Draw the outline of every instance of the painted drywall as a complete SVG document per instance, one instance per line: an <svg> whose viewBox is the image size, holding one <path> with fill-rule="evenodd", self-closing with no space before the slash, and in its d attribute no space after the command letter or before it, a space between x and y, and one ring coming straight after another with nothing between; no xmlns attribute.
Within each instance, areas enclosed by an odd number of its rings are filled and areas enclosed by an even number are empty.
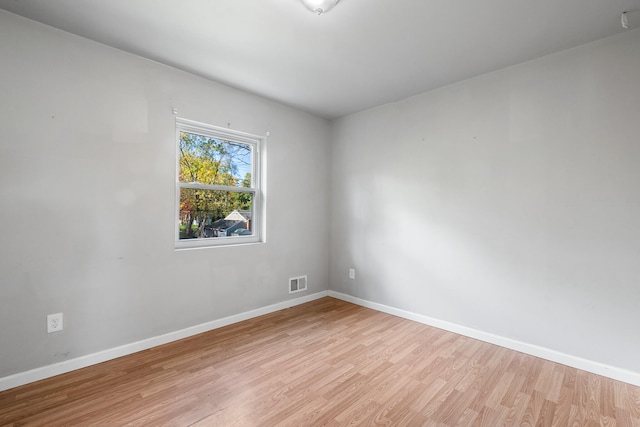
<svg viewBox="0 0 640 427"><path fill-rule="evenodd" d="M336 120L332 129L331 240L331 290L359 298L586 360L640 373L640 343L637 330L640 320L640 30L636 30ZM356 279L348 279L348 268L356 268Z"/></svg>
<svg viewBox="0 0 640 427"><path fill-rule="evenodd" d="M275 103L0 11L0 221L2 225L0 254L0 377L102 351L305 295L288 295L288 277L308 274L308 295L328 289L328 177L330 149L330 125L327 121ZM267 243L248 246L174 251L175 119L171 109L177 108L181 117L269 137L267 141ZM64 312L64 331L52 334L46 333L46 314Z"/></svg>

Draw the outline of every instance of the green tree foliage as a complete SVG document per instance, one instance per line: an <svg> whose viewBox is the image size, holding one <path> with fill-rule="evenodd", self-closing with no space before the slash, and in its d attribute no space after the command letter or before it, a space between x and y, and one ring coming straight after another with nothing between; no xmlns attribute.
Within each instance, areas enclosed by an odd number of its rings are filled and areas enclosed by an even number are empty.
<svg viewBox="0 0 640 427"><path fill-rule="evenodd" d="M239 202L242 207L241 209L245 210L250 208L252 204L252 195L249 193L236 193ZM242 180L241 185L242 187L249 188L251 187L251 174L246 172L245 178Z"/></svg>
<svg viewBox="0 0 640 427"><path fill-rule="evenodd" d="M249 146L206 136L180 132L180 142L179 178L181 182L233 187L251 188L251 174L247 172L242 180L239 175L242 171L248 169L251 164L251 150ZM180 195L180 238L196 238L205 237L205 226L225 217L234 210L243 211L252 211L252 193L221 190L186 188L181 188Z"/></svg>

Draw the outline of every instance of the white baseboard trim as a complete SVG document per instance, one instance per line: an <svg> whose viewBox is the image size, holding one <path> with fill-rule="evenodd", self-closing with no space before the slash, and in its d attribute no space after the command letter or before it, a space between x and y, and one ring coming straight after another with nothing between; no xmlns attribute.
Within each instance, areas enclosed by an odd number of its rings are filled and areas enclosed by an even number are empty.
<svg viewBox="0 0 640 427"><path fill-rule="evenodd" d="M373 302L338 292L329 290L329 296L359 305L368 308L414 321L503 347L551 361L637 386L640 386L640 373L631 371L570 355L546 348L518 341L438 319Z"/></svg>
<svg viewBox="0 0 640 427"><path fill-rule="evenodd" d="M309 302L329 295L327 290L317 293L289 300L201 324L173 332L150 338L80 357L0 378L0 391L2 391L47 378L107 361L188 337L260 316Z"/></svg>

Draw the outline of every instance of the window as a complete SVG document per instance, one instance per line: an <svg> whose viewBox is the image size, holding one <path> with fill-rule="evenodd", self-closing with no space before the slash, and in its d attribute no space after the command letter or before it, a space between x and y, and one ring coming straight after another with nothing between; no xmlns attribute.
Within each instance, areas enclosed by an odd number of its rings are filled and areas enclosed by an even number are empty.
<svg viewBox="0 0 640 427"><path fill-rule="evenodd" d="M261 242L262 196L260 181L260 153L264 138L183 119L176 119L177 156L176 203L176 248L183 248Z"/></svg>

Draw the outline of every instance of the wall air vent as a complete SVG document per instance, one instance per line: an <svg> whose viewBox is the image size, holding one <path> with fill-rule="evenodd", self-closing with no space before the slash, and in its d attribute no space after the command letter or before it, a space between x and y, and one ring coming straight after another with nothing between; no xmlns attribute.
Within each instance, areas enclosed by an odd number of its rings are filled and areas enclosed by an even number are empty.
<svg viewBox="0 0 640 427"><path fill-rule="evenodd" d="M307 290L307 277L305 274L304 276L300 276L291 278L289 278L289 294L293 293Z"/></svg>

